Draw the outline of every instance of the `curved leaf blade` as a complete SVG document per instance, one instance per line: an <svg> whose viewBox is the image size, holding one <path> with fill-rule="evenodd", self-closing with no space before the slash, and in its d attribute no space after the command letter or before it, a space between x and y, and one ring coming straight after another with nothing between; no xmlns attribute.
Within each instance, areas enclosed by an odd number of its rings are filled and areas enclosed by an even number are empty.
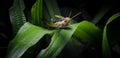
<svg viewBox="0 0 120 58"><path fill-rule="evenodd" d="M114 20L120 16L120 12L115 14L109 18L106 24L107 25Z"/></svg>
<svg viewBox="0 0 120 58"><path fill-rule="evenodd" d="M92 38L94 37L90 37L92 36L88 34L97 35L95 34L101 31L95 26L91 23L87 21L84 21L77 24L74 24L72 25L70 30L62 30L58 31L53 35L52 40L49 46L45 49L44 49L39 53L38 58L48 58L46 57L52 58L56 58L56 56L60 53L64 46L65 46L72 36L72 35L77 36L83 40L87 42L89 42L92 43L93 41L91 42L91 40L93 40ZM79 30L83 32L81 32L79 34ZM84 31L85 34L83 34ZM89 29L86 29L87 28ZM88 32L85 32L86 31ZM94 41L95 39L96 40L95 38Z"/></svg>
<svg viewBox="0 0 120 58"><path fill-rule="evenodd" d="M26 50L37 43L44 35L53 32L49 30L47 30L42 28L31 24L27 22L27 23L24 24L20 29L15 37L10 43L8 47L8 51L7 58L19 58L23 55Z"/></svg>
<svg viewBox="0 0 120 58"><path fill-rule="evenodd" d="M120 12L116 14L115 14L109 18L104 28L102 41L102 47L103 51L102 49L103 53L103 58L112 58L111 55L110 49L107 36L107 28L108 24L114 20L118 17L120 16Z"/></svg>
<svg viewBox="0 0 120 58"><path fill-rule="evenodd" d="M61 15L58 5L56 0L44 0L46 5L46 9L48 10L48 14L49 14L51 18L48 19L50 19L55 17L55 15Z"/></svg>
<svg viewBox="0 0 120 58"><path fill-rule="evenodd" d="M61 51L68 42L72 36L78 25L79 24L74 24L70 26L72 28L68 30L62 29L64 30L57 30L55 34L53 35L52 40L48 47L45 49L44 49L39 53L38 58L56 58L56 57Z"/></svg>
<svg viewBox="0 0 120 58"><path fill-rule="evenodd" d="M42 3L43 5L43 0L37 0L33 6L32 5L31 14L32 18L31 23L39 26L43 26L42 15L42 10L43 12L42 5L43 7Z"/></svg>
<svg viewBox="0 0 120 58"><path fill-rule="evenodd" d="M88 44L89 45L95 46L96 44L96 42L97 44L99 40L100 42L101 38L100 40L101 30L92 23L87 21L82 21L84 22L81 22L74 33L74 36L78 38L79 40L84 42Z"/></svg>
<svg viewBox="0 0 120 58"><path fill-rule="evenodd" d="M13 29L13 35L15 35L19 29L26 21L26 19L24 13L24 8L25 8L23 0L14 0L13 6L10 8L9 13L11 22Z"/></svg>

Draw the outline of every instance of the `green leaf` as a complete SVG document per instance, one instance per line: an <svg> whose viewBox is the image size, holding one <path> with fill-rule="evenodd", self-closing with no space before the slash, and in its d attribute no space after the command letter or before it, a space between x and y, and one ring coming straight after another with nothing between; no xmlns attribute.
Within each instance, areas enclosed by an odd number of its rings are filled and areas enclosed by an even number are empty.
<svg viewBox="0 0 120 58"><path fill-rule="evenodd" d="M107 25L114 20L120 16L120 12L115 14L109 18L106 24Z"/></svg>
<svg viewBox="0 0 120 58"><path fill-rule="evenodd" d="M37 43L45 34L48 34L54 31L47 30L37 26L31 24L27 22L27 23L24 24L20 29L15 37L10 43L8 49L8 51L7 58L19 58L24 54L26 50Z"/></svg>
<svg viewBox="0 0 120 58"><path fill-rule="evenodd" d="M87 21L82 21L84 22L81 22L74 33L74 36L78 38L79 38L79 40L84 42L88 44L89 45L96 45L96 42L97 44L99 40L100 42L100 35L101 33L99 28L97 27L92 23Z"/></svg>
<svg viewBox="0 0 120 58"><path fill-rule="evenodd" d="M107 27L109 23L116 19L116 18L120 16L120 12L116 14L115 14L109 18L104 28L103 35L102 43L102 47L103 51L102 49L103 53L103 58L112 58L111 55L110 49L107 36Z"/></svg>
<svg viewBox="0 0 120 58"><path fill-rule="evenodd" d="M56 58L57 54L58 56L59 54L64 47L68 42L72 36L74 32L79 24L74 24L68 27L72 28L70 29L63 29L57 30L55 34L53 35L52 40L49 45L46 49L44 49L39 53L38 58Z"/></svg>
<svg viewBox="0 0 120 58"><path fill-rule="evenodd" d="M105 25L104 29L103 34L102 47L103 54L103 58L111 58L111 54L109 45L107 37L107 32L106 34L107 29Z"/></svg>
<svg viewBox="0 0 120 58"><path fill-rule="evenodd" d="M13 6L10 8L9 13L12 26L13 31L13 35L15 35L19 29L26 21L26 19L24 13L24 8L25 8L23 0L14 0Z"/></svg>
<svg viewBox="0 0 120 58"><path fill-rule="evenodd" d="M31 23L39 26L43 26L42 13L43 9L42 8L43 4L42 6L43 2L43 0L37 0L33 6L32 5L31 14L32 18Z"/></svg>
<svg viewBox="0 0 120 58"><path fill-rule="evenodd" d="M91 43L93 42L94 43L93 41L94 36L96 38L97 37L100 31L95 25L87 21L84 21L77 24L74 24L70 26L72 28L70 29L64 30L66 29L55 31L57 32L53 35L52 40L49 46L45 49L44 49L39 53L38 58L49 58L47 57L52 58L56 58L56 57L61 51L66 44L67 44L71 37L73 35L79 38L80 38L85 41ZM94 40L98 40L99 39L94 39ZM95 36L96 34L97 36Z"/></svg>
<svg viewBox="0 0 120 58"><path fill-rule="evenodd" d="M55 0L43 0L45 1L46 9L48 10L48 14L49 13L51 18L50 19L55 17L55 15L61 15L60 12L59 8L57 4L57 1Z"/></svg>

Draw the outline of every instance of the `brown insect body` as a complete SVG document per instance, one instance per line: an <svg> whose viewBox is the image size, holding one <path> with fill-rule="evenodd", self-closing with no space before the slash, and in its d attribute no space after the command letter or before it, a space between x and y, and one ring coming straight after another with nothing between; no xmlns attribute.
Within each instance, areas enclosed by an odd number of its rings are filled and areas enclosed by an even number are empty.
<svg viewBox="0 0 120 58"><path fill-rule="evenodd" d="M69 23L70 19L69 17L65 17L62 21L55 22L55 25L59 28L60 28L67 25Z"/></svg>
<svg viewBox="0 0 120 58"><path fill-rule="evenodd" d="M71 19L79 15L80 13L81 15L81 12L77 13L77 14L70 18L71 14L71 11L69 15L69 16L62 19L64 20L53 23L59 28L63 27L64 26L68 25L68 24L70 20Z"/></svg>

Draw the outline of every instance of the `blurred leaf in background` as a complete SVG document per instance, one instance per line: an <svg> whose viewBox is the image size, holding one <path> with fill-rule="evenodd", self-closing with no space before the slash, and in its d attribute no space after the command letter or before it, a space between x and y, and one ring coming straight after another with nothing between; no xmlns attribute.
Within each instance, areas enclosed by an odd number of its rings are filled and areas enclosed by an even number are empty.
<svg viewBox="0 0 120 58"><path fill-rule="evenodd" d="M118 17L120 16L120 13L117 13L115 14L109 18L104 28L103 35L102 44L103 54L103 58L112 58L111 55L111 53L109 45L110 45L109 41L111 41L106 37L108 37L107 32L107 27L109 23L110 23Z"/></svg>
<svg viewBox="0 0 120 58"><path fill-rule="evenodd" d="M10 8L9 13L12 26L13 31L13 35L15 35L19 29L26 21L25 15L24 14L24 10L25 6L24 5L24 1L22 0L14 0L13 6Z"/></svg>

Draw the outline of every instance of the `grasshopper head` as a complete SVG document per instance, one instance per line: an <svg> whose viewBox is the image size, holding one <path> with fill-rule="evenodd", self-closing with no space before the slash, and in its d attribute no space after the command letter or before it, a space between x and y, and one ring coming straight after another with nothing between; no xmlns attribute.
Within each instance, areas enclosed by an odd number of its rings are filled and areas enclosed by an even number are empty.
<svg viewBox="0 0 120 58"><path fill-rule="evenodd" d="M69 22L71 18L67 17L65 17L64 20L64 22L68 23Z"/></svg>

